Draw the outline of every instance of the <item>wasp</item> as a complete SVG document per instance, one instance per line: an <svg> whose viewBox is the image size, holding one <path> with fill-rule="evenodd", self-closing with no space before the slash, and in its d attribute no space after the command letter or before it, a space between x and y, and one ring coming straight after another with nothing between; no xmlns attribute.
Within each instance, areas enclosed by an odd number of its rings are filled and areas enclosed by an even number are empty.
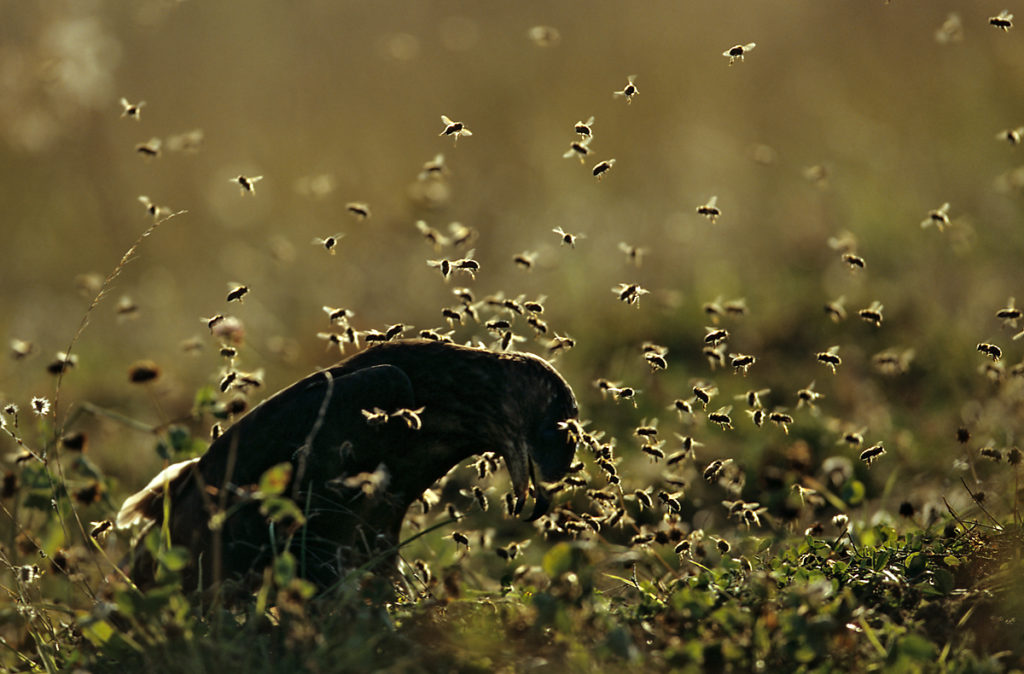
<svg viewBox="0 0 1024 674"><path fill-rule="evenodd" d="M744 45L737 44L723 52L723 56L729 58L729 65L733 65L737 61L743 61L746 55L756 47L756 43L751 42Z"/></svg>
<svg viewBox="0 0 1024 674"><path fill-rule="evenodd" d="M642 258L647 253L647 249L634 246L621 241L618 245L618 249L625 254L628 263L632 263L639 268L642 264Z"/></svg>
<svg viewBox="0 0 1024 674"><path fill-rule="evenodd" d="M255 183L263 179L263 176L255 176L249 177L242 175L240 175L230 181L239 184L241 193L244 196L246 192L254 194L254 187Z"/></svg>
<svg viewBox="0 0 1024 674"><path fill-rule="evenodd" d="M370 217L371 214L369 205L363 202L350 202L345 205L346 210L359 220L364 220Z"/></svg>
<svg viewBox="0 0 1024 674"><path fill-rule="evenodd" d="M859 456L860 460L869 466L877 459L887 452L881 443L878 443L862 451Z"/></svg>
<svg viewBox="0 0 1024 674"><path fill-rule="evenodd" d="M979 343L977 346L977 350L990 358L994 361L999 361L1002 356L1002 349L997 345L989 343Z"/></svg>
<svg viewBox="0 0 1024 674"><path fill-rule="evenodd" d="M528 271L532 269L536 262L537 253L533 251L525 251L518 254L513 257L513 262L519 267Z"/></svg>
<svg viewBox="0 0 1024 674"><path fill-rule="evenodd" d="M235 301L242 302L244 297L249 291L248 286L243 284L229 284L230 289L225 301L230 302Z"/></svg>
<svg viewBox="0 0 1024 674"><path fill-rule="evenodd" d="M584 235L580 234L574 234L567 232L561 227L557 227L551 230L560 237L562 245L567 245L574 248L578 238L584 238Z"/></svg>
<svg viewBox="0 0 1024 674"><path fill-rule="evenodd" d="M339 233L337 234L333 234L322 238L316 237L311 240L312 245L323 246L328 253L332 256L336 254L336 248L344 234Z"/></svg>
<svg viewBox="0 0 1024 674"><path fill-rule="evenodd" d="M718 425L723 429L733 429L730 413L732 409L731 405L727 406L723 406L714 412L708 414L708 420Z"/></svg>
<svg viewBox="0 0 1024 674"><path fill-rule="evenodd" d="M883 316L882 312L884 307L880 302L876 300L867 308L861 310L857 313L861 318L877 327L881 325L883 320Z"/></svg>
<svg viewBox="0 0 1024 674"><path fill-rule="evenodd" d="M845 300L845 296L842 296L834 300L827 302L824 306L825 313L830 317L833 322L838 323L846 318L847 314L844 306Z"/></svg>
<svg viewBox="0 0 1024 674"><path fill-rule="evenodd" d="M945 227L949 226L950 222L948 212L950 208L949 201L942 204L939 208L930 211L925 219L921 221L921 227L926 228L932 225L936 226L939 231L943 231Z"/></svg>
<svg viewBox="0 0 1024 674"><path fill-rule="evenodd" d="M131 103L125 98L123 97L119 100L122 107L122 112L121 117L134 119L136 121L140 121L141 117L141 108L147 104L144 100L137 103Z"/></svg>
<svg viewBox="0 0 1024 674"><path fill-rule="evenodd" d="M455 145L459 136L472 136L472 132L465 126L463 122L457 122L453 121L448 117L442 114L441 120L445 127L439 136L452 136Z"/></svg>
<svg viewBox="0 0 1024 674"><path fill-rule="evenodd" d="M729 339L729 332L725 329L710 327L706 327L706 333L704 337L704 343L711 346L716 346Z"/></svg>
<svg viewBox="0 0 1024 674"><path fill-rule="evenodd" d="M592 137L587 137L586 139L578 141L573 141L570 145L569 149L563 154L563 158L569 158L578 157L581 164L585 162L586 156L590 154L591 151L589 147Z"/></svg>
<svg viewBox="0 0 1024 674"><path fill-rule="evenodd" d="M756 361L756 357L748 354L732 354L730 357L730 363L736 372L742 372L746 376L748 370Z"/></svg>
<svg viewBox="0 0 1024 674"><path fill-rule="evenodd" d="M140 143L135 146L135 151L144 156L151 158L159 156L161 150L162 142L159 138L154 137L144 143Z"/></svg>
<svg viewBox="0 0 1024 674"><path fill-rule="evenodd" d="M613 97L624 97L629 105L630 105L632 97L639 93L638 89L635 83L636 75L630 75L627 79L627 85L620 91L613 92Z"/></svg>
<svg viewBox="0 0 1024 674"><path fill-rule="evenodd" d="M825 395L814 390L815 383L813 380L807 387L797 391L798 402L797 407L798 409L806 404L808 406L813 408L816 401Z"/></svg>
<svg viewBox="0 0 1024 674"><path fill-rule="evenodd" d="M842 359L838 354L839 346L835 345L824 351L816 353L816 358L817 360L831 369L834 375L838 366L842 363Z"/></svg>
<svg viewBox="0 0 1024 674"><path fill-rule="evenodd" d="M721 215L721 211L717 206L717 196L712 196L706 203L697 207L695 212L707 218L711 223L715 223L717 218Z"/></svg>
<svg viewBox="0 0 1024 674"><path fill-rule="evenodd" d="M651 292L638 284L621 283L617 287L610 289L617 295L619 300L628 304L638 305L640 297Z"/></svg>
<svg viewBox="0 0 1024 674"><path fill-rule="evenodd" d="M600 181L605 173L611 170L616 162L616 159L612 158L610 159L601 161L592 168L592 174Z"/></svg>
<svg viewBox="0 0 1024 674"><path fill-rule="evenodd" d="M1004 31L1008 31L1013 25L1013 14L1004 9L997 15L989 18L989 24Z"/></svg>

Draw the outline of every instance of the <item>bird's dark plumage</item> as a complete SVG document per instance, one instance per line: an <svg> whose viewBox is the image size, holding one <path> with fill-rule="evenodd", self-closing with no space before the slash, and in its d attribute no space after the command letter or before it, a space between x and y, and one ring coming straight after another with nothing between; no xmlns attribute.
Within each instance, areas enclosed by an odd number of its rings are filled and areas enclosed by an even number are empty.
<svg viewBox="0 0 1024 674"><path fill-rule="evenodd" d="M383 568L393 563L402 521L409 505L456 464L475 454L492 451L504 457L520 509L532 480L555 481L566 474L576 446L560 422L577 417L577 404L568 383L546 362L530 354L500 353L428 341L411 340L385 343L354 355L333 368L310 375L261 403L219 437L202 457L170 466L121 507L118 527L163 525L166 495L170 495L168 527L171 543L188 548L192 559L182 578L186 588L207 587L223 578L241 576L265 566L277 550L290 545L300 563L300 573L323 588L332 585L343 571L367 564ZM306 526L286 539L280 527L270 527L251 491L266 470L280 463L290 463L293 475L285 493L305 512ZM139 543L132 568L133 580L142 587L154 582L154 557ZM422 428L397 416L384 423L369 423L364 411L418 410ZM543 488L536 483L535 518L548 507ZM370 472L378 478L374 488L361 488L355 476Z"/></svg>

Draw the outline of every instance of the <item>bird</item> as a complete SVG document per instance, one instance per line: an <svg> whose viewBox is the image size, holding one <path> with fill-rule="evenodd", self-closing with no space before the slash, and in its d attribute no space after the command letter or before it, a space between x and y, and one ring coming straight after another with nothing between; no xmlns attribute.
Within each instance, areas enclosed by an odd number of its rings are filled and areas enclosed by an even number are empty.
<svg viewBox="0 0 1024 674"><path fill-rule="evenodd" d="M492 451L503 458L510 475L516 515L521 515L531 486L535 497L530 522L546 514L551 500L541 482L556 482L567 473L576 451L576 439L566 431L565 421L578 419L578 405L569 383L545 360L532 354L489 350L420 339L407 339L374 345L327 369L313 373L260 403L214 440L204 455L166 467L145 488L126 499L115 520L120 529L140 527L126 566L134 584L142 590L157 585L157 560L145 540L150 533L187 550L189 559L179 578L184 590L207 590L227 579L255 579L273 562L275 550L289 550L299 562L299 575L323 591L337 584L350 570L362 567L383 574L394 573L401 525L409 506L455 465L474 455ZM264 472L283 464L290 466L290 480L281 493L298 505L304 520L298 528L268 521L255 494ZM369 424L366 411L416 410L421 423L415 427L394 414L391 423ZM374 489L366 489L364 475L372 474Z"/></svg>

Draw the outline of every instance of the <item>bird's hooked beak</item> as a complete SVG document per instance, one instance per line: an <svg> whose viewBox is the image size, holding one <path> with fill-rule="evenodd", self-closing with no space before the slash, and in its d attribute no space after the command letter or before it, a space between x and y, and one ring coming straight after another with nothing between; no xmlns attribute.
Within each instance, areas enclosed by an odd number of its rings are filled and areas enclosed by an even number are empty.
<svg viewBox="0 0 1024 674"><path fill-rule="evenodd" d="M535 503L533 511L526 521L535 521L547 513L551 503L549 494L537 478L536 467L530 456L529 451L525 448L510 444L502 453L505 463L510 475L515 500L514 513L520 515L526 502L529 488L532 481L535 492Z"/></svg>

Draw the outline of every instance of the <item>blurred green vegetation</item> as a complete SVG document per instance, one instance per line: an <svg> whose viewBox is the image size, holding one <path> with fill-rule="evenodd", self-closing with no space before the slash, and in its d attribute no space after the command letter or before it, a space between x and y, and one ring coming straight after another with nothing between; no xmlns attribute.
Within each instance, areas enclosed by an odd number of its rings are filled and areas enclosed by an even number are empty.
<svg viewBox="0 0 1024 674"><path fill-rule="evenodd" d="M73 492L101 479L102 495L77 502L82 522L104 520L172 455L198 452L214 418L196 394L216 384L224 362L200 317L236 315L246 326L237 365L265 376L252 402L339 358L316 334L330 328L321 306L349 307L355 329L381 329L396 322L447 330L440 308L457 304L450 289L469 284L477 295L544 296L549 329L577 341L554 361L581 398L582 416L615 438L631 519L653 532L659 517L637 512L631 490L665 486L666 468L641 453L632 428L655 417L668 451L676 431L700 440L696 462L676 471L687 483L681 529L701 529L757 547L718 504L730 494L701 482L700 471L713 458L734 458L746 480L741 495L779 517L795 507L787 489L806 478L834 487L850 517L865 525L928 526L948 517L943 498L963 517L984 518L959 479L986 493L998 518L1017 512L1018 471L980 459L981 447L1009 448L1022 433L1021 342L995 312L1024 293L1021 148L996 135L1024 124L1024 46L1018 26L1004 32L988 24L1002 4L904 0L825 3L816 0L616 3L342 2L7 2L0 10L0 188L4 206L0 251L0 339L32 342L28 357L0 359L0 400L21 406L19 435L33 447L47 448L59 432L84 431L89 450L69 460L61 487ZM70 344L102 280L152 221L137 196L177 214L143 239L74 344L79 363L63 377L56 418L34 419L29 410L33 395L55 399L55 379L45 367ZM460 555L447 528L411 544L405 557L448 568L460 562L473 592L499 589L507 564L486 551ZM51 555L76 538L45 515L54 480L32 464L14 464L19 445L2 435L5 463L43 508L11 510ZM748 315L724 318L730 352L757 356L747 376L711 367L702 351L707 302L745 298ZM645 574L696 572L664 548L652 558L626 549L637 528L596 535L591 561L624 576L639 559ZM731 403L734 431L680 419L666 407L703 379L720 388L709 410ZM494 508L458 525L500 542L535 539L523 555L538 565L551 548L531 526L502 519ZM765 404L795 415L791 430L753 427L737 394L770 387ZM434 251L413 225L420 218L443 232L458 221L478 232L470 246ZM425 260L464 255L472 247L482 267L475 280L462 276L447 284ZM888 450L869 470L838 438L859 427ZM592 152L584 165L561 156L575 138L573 122L595 116ZM590 383L600 376L638 388L637 406L605 400ZM763 533L777 541L841 510L833 503ZM634 638L612 625L600 651L638 663ZM914 350L906 372L888 377L871 364L875 353ZM425 200L419 172L440 152L450 173ZM848 232L867 267L852 271L828 241ZM668 346L668 370L651 373L639 350L645 340ZM857 466L843 484L829 484L823 462L838 455ZM650 289L635 308L617 301L610 289L626 281ZM128 369L144 358L161 367L156 382L130 384ZM442 114L464 122L474 134L457 142L440 137ZM695 601L681 588L637 592L660 603ZM519 320L520 348L547 355L546 343ZM173 149L173 137L200 128L203 142L194 152ZM947 201L951 223L943 232L919 223ZM457 490L472 484L472 470L463 467L444 494L466 507ZM814 357L834 344L843 360L835 376ZM544 47L527 35L535 25L557 27L559 38ZM1002 347L1001 373L975 348L983 341ZM813 382L824 399L798 409L796 391ZM878 328L856 316L876 299L885 306ZM848 318L830 322L822 306L843 295ZM758 46L730 67L721 51L751 41ZM120 97L145 102L138 121L121 117ZM713 224L695 211L714 194L723 213ZM251 196L229 183L237 175L264 176ZM612 96L635 73L639 93L630 104ZM639 268L617 249L620 241L647 249ZM146 159L134 147L155 137L164 140L160 156ZM962 28L944 43L935 34L955 11ZM482 325L466 325L454 337L493 341ZM350 201L369 203L373 215L361 222L345 211ZM592 164L612 157L617 164L600 182L591 177ZM251 288L243 304L224 302L234 281ZM335 256L310 241L344 233ZM827 642L792 644L814 663ZM554 227L582 235L574 248L560 246ZM530 272L512 263L522 250L538 253ZM908 500L922 513L914 523L895 514ZM588 507L580 491L562 498L579 512ZM110 537L106 552L116 560L127 542ZM708 651L659 664L708 662ZM69 605L84 599L50 579ZM7 523L4 543L12 550L19 528ZM587 455L594 489L604 483ZM204 348L186 352L181 344L195 337Z"/></svg>

